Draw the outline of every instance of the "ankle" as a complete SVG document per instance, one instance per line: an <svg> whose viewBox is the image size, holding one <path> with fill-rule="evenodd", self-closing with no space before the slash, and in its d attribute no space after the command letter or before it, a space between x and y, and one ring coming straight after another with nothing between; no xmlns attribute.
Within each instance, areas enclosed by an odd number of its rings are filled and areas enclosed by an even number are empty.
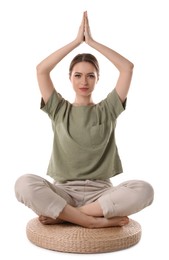
<svg viewBox="0 0 169 260"><path fill-rule="evenodd" d="M96 222L98 222L96 217L91 216L87 216L88 220L85 225L85 227L90 229L95 228L99 227L98 226L98 223Z"/></svg>

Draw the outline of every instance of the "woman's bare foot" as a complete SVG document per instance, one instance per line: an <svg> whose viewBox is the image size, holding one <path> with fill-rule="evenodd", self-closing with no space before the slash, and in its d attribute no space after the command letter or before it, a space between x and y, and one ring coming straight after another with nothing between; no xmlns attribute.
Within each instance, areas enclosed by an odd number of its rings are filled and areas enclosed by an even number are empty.
<svg viewBox="0 0 169 260"><path fill-rule="evenodd" d="M101 227L121 227L129 223L129 218L126 216L122 217L115 217L107 219L105 217L99 218L98 219L98 225Z"/></svg>
<svg viewBox="0 0 169 260"><path fill-rule="evenodd" d="M58 218L54 219L46 216L41 216L43 215L39 216L39 220L42 224L47 225L62 224L64 221Z"/></svg>
<svg viewBox="0 0 169 260"><path fill-rule="evenodd" d="M73 223L74 224L87 228L96 228L115 227L120 227L125 225L129 223L129 218L126 216L119 216L111 218L106 218L102 216L93 216L87 215L82 212L78 209L71 206L67 204L64 208L60 214L58 218L54 219L43 215L39 216L39 220L42 224L47 225L61 224L65 222Z"/></svg>
<svg viewBox="0 0 169 260"><path fill-rule="evenodd" d="M115 227L121 227L129 223L129 218L125 216L126 217L115 217L107 219L108 218L102 217L96 217L94 222L92 226L89 228L98 228Z"/></svg>
<svg viewBox="0 0 169 260"><path fill-rule="evenodd" d="M121 227L129 223L129 218L127 217L115 217L108 219L107 219L103 217L94 217L95 221L94 222L89 228L96 228L113 227ZM60 218L55 219L45 216L41 216L43 215L39 216L39 221L44 225L48 225L61 224L65 222L64 220L58 219Z"/></svg>
<svg viewBox="0 0 169 260"><path fill-rule="evenodd" d="M82 207L77 208L80 212L85 214L88 216L92 216L94 219L94 221L91 226L94 228L108 227L119 226L123 226L129 223L129 218L126 216L119 216L111 218L108 218L108 219L103 216L103 212L100 205L98 201L95 201L95 202L81 206Z"/></svg>

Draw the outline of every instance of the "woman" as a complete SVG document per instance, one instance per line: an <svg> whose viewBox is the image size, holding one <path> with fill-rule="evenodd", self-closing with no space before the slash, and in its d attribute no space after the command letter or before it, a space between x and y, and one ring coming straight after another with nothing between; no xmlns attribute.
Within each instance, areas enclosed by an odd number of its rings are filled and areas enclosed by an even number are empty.
<svg viewBox="0 0 169 260"><path fill-rule="evenodd" d="M92 38L88 21L87 12L84 12L81 24L76 39L50 55L37 66L37 77L40 90L42 96L41 109L47 113L51 119L54 133L53 148L47 174L53 178L54 182L52 183L36 175L30 174L23 175L16 181L15 190L17 199L33 210L39 217L40 222L44 224L54 224L66 221L89 228L95 228L115 226L123 226L129 222L128 216L137 212L143 209L152 203L153 199L153 188L149 183L138 180L127 181L115 187L112 184L110 178L122 172L122 167L115 141L114 130L115 132L116 119L125 108L126 100L131 81L133 69L133 64L128 60L113 50L99 43ZM91 54L85 53L77 55L71 62L69 72L69 77L75 92L75 99L73 104L67 101L56 91L50 76L50 73L61 60L69 53L84 42L106 57L119 71L119 76L115 87L111 93L103 100L97 104L93 104L92 93L99 79L99 66L96 58Z"/></svg>

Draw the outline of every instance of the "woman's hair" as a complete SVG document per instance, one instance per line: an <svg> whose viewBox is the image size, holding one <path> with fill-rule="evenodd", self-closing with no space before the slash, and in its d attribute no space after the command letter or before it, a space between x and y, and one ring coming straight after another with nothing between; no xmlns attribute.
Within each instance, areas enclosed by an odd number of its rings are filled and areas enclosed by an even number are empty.
<svg viewBox="0 0 169 260"><path fill-rule="evenodd" d="M95 56L89 53L81 53L83 54L79 54L74 57L70 64L69 69L69 75L70 77L73 69L73 68L77 63L85 61L85 62L89 62L90 63L95 67L97 73L98 79L99 77L100 70L99 68L99 64Z"/></svg>

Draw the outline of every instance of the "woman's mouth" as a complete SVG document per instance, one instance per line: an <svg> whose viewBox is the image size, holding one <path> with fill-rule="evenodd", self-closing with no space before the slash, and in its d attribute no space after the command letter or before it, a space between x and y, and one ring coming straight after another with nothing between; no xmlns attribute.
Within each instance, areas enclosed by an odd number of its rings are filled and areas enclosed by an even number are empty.
<svg viewBox="0 0 169 260"><path fill-rule="evenodd" d="M88 88L84 87L79 89L84 92L88 90Z"/></svg>

